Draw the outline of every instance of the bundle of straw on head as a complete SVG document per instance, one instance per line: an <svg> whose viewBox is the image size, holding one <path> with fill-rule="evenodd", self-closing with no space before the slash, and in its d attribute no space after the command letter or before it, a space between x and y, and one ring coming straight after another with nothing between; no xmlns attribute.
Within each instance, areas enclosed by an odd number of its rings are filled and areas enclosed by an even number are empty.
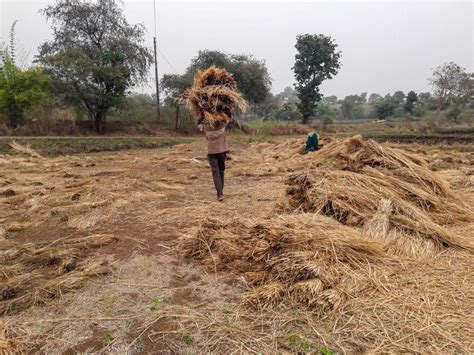
<svg viewBox="0 0 474 355"><path fill-rule="evenodd" d="M246 102L243 98L241 93L237 89L237 84L232 74L225 69L219 68L212 66L204 71L198 70L194 78L194 82L191 88L187 90L185 96L188 104L192 111L197 117L205 119L210 122L225 121L229 121L232 117L232 111L237 108L245 110L247 106Z"/></svg>

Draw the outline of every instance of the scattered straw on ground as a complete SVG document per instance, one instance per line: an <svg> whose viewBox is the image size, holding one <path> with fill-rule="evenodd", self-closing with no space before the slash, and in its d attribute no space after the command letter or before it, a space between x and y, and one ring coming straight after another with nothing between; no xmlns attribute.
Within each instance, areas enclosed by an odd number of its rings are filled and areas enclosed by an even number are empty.
<svg viewBox="0 0 474 355"><path fill-rule="evenodd" d="M26 147L20 144L15 141L13 141L9 143L10 147L17 152L23 154L37 158L42 158L42 156L37 152L33 149L29 147Z"/></svg>
<svg viewBox="0 0 474 355"><path fill-rule="evenodd" d="M0 288L0 314L8 314L23 310L35 304L42 304L70 290L81 286L85 280L91 277L109 272L110 268L106 259L88 260L87 256L93 248L108 244L116 240L112 235L91 235L83 238L66 238L49 242L30 243L22 245L8 240L0 241L0 280L2 284Z"/></svg>
<svg viewBox="0 0 474 355"><path fill-rule="evenodd" d="M225 203L213 202L213 188L203 146L181 146L162 152L122 152L111 155L46 159L16 156L0 157L0 239L4 248L16 250L2 266L4 274L27 285L37 277L47 278L35 299L27 297L1 317L0 344L11 351L144 353L148 352L188 352L195 353L268 352L318 353L323 348L338 352L428 352L473 353L474 302L472 253L466 243L473 232L469 216L474 200L469 167L463 163L456 170L433 173L419 155L357 138L331 146L328 139L322 151L301 155L304 137L279 143L258 143L245 150L233 151L228 166ZM285 179L305 172L307 177L305 213L298 198L290 215L273 207L277 200L295 198L285 194ZM97 255L112 253L119 261L112 276L86 283L98 272ZM342 213L315 213L313 202L325 202L331 191L321 190L322 196L315 195L318 184L336 184L332 200ZM82 238L104 233L118 237L114 244L93 243ZM178 250L198 262L186 262L175 254L178 235L187 234ZM359 193L342 193L346 178ZM425 221L414 210L430 218L429 228L440 226L430 233ZM377 187L369 191L365 183L375 182ZM360 197L374 196L375 202ZM343 196L354 198L350 205Z"/></svg>

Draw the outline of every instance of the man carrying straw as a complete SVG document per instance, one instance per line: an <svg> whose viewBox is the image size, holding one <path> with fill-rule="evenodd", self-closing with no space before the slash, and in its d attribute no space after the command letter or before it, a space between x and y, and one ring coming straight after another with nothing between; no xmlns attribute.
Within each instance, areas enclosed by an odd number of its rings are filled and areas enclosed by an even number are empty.
<svg viewBox="0 0 474 355"><path fill-rule="evenodd" d="M241 94L237 89L237 84L232 74L223 69L212 66L203 72L198 70L194 78L193 86L185 92L185 97L189 107L198 118L197 125L198 130L203 131L206 135L207 142L208 158L212 173L213 180L217 195L218 201L223 201L224 176L226 155L228 151L226 131L226 127L232 118L232 111L237 108L243 111L247 105Z"/></svg>
<svg viewBox="0 0 474 355"><path fill-rule="evenodd" d="M203 131L205 133L207 142L208 160L211 168L214 185L217 193L217 197L219 201L223 201L224 197L223 191L224 185L224 180L225 162L228 149L227 142L226 128L229 122L219 121L212 125L206 122L202 119L199 119L197 127L199 131Z"/></svg>

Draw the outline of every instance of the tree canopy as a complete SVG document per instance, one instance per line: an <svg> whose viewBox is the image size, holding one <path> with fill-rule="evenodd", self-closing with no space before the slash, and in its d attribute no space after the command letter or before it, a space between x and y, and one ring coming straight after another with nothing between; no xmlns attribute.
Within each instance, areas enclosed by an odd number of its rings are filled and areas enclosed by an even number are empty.
<svg viewBox="0 0 474 355"><path fill-rule="evenodd" d="M429 80L432 86L434 95L437 100L439 110L447 107L451 104L456 104L463 105L471 99L474 94L473 75L472 73L468 73L465 69L453 62L449 62L439 66L433 70L432 76Z"/></svg>
<svg viewBox="0 0 474 355"><path fill-rule="evenodd" d="M313 114L317 102L321 100L320 86L324 80L330 79L337 74L340 67L339 61L341 54L337 50L337 45L330 36L305 34L297 36L295 62L293 69L295 74L296 83L295 85L300 101L298 104L298 108L303 118L303 123L308 123L309 117Z"/></svg>
<svg viewBox="0 0 474 355"><path fill-rule="evenodd" d="M123 16L123 12L116 0L98 0L94 3L80 0L60 0L53 5L47 6L42 12L50 22L54 35L53 40L41 44L38 60L54 80L54 90L63 101L83 109L88 115L97 131L101 131L103 122L109 109L117 105L128 89L146 79L152 59L149 49L144 46L144 27L140 25L130 25Z"/></svg>
<svg viewBox="0 0 474 355"><path fill-rule="evenodd" d="M192 85L194 75L197 70L204 70L213 65L226 69L233 74L237 82L238 88L242 93L245 99L252 104L257 104L262 103L267 99L270 92L271 84L271 80L265 62L256 58L251 55L244 54L236 55L213 50L201 50L196 57L192 59L184 74L168 74L164 75L161 81L161 86L168 97L177 97Z"/></svg>
<svg viewBox="0 0 474 355"><path fill-rule="evenodd" d="M405 104L404 107L405 111L411 114L413 114L413 110L415 106L415 104L418 100L418 96L413 90L407 93Z"/></svg>
<svg viewBox="0 0 474 355"><path fill-rule="evenodd" d="M14 62L15 54L13 43L8 47L0 50L0 113L4 114L8 119L8 125L14 129L23 122L25 111L35 105L38 104L49 97L49 91L52 79L39 68L35 67L23 70L17 67Z"/></svg>

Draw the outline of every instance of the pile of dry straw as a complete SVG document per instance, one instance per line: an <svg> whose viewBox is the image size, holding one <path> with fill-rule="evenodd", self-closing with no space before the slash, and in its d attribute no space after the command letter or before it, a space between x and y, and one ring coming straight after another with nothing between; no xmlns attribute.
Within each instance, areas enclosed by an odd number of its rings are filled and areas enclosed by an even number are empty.
<svg viewBox="0 0 474 355"><path fill-rule="evenodd" d="M204 71L197 70L192 87L186 91L185 96L187 102L192 111L197 117L206 119L210 122L223 121L227 121L231 120L233 110L238 108L244 111L247 105L241 94L237 89L237 84L232 74L223 69L212 66Z"/></svg>
<svg viewBox="0 0 474 355"><path fill-rule="evenodd" d="M392 253L414 256L431 255L448 247L472 249L473 245L469 237L453 233L449 228L454 224L469 222L473 220L472 212L464 202L453 193L446 181L430 170L425 160L419 155L381 145L372 140L364 141L359 137L354 137L341 144L335 141L314 155L315 160L322 162L322 166L310 172L298 173L290 176L287 182L289 186L287 191L288 199L282 209L288 212L302 211L317 213L331 217L345 225L363 228L368 236L383 240Z"/></svg>
<svg viewBox="0 0 474 355"><path fill-rule="evenodd" d="M95 234L87 237L58 239L52 242L43 242L20 245L14 242L4 239L0 241L0 314L3 315L17 312L25 309L35 304L42 304L72 289L78 288L89 278L110 272L110 265L106 259L87 259L87 255L95 248L114 242L117 239L109 235Z"/></svg>
<svg viewBox="0 0 474 355"><path fill-rule="evenodd" d="M333 142L310 157L316 163L307 171L291 175L287 181L288 187L286 200L277 206L276 214L268 218L249 221L238 219L229 222L210 220L203 223L196 234L183 237L181 247L185 256L200 260L211 270L226 270L241 273L248 285L252 286L243 303L263 307L284 303L300 303L321 311L338 308L362 292L369 293L376 289L383 290L390 276L398 273L403 260L421 260L445 250L455 250L470 253L474 248L468 235L460 235L450 230L451 225L468 224L473 221L472 211L450 189L447 183L430 169L422 157L357 137L340 142Z"/></svg>

